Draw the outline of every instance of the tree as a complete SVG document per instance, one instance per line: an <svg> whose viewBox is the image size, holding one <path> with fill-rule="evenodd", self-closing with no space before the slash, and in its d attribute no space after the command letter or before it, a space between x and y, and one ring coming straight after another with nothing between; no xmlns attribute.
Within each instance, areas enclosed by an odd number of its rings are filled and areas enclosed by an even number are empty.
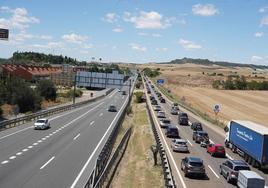
<svg viewBox="0 0 268 188"><path fill-rule="evenodd" d="M36 90L37 88L37 90L40 94L43 97L47 100L50 100L55 101L57 96L56 88L52 81L50 80L40 80L38 84Z"/></svg>

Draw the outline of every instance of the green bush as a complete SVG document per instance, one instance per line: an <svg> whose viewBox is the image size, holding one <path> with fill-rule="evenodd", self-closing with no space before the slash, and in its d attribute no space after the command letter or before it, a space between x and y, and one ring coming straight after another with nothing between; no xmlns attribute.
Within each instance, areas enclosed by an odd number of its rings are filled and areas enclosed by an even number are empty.
<svg viewBox="0 0 268 188"><path fill-rule="evenodd" d="M144 94L143 92L135 92L136 99L136 103L142 103L143 102L142 98Z"/></svg>
<svg viewBox="0 0 268 188"><path fill-rule="evenodd" d="M142 83L138 81L135 86L137 89L141 89L140 88L142 84Z"/></svg>
<svg viewBox="0 0 268 188"><path fill-rule="evenodd" d="M41 80L37 85L36 91L37 90L40 94L40 95L46 99L46 100L50 100L55 101L57 96L56 88L54 84L51 80Z"/></svg>
<svg viewBox="0 0 268 188"><path fill-rule="evenodd" d="M81 97L83 95L83 91L79 89L76 89L75 93L75 97ZM74 90L70 90L66 93L66 97L72 98L74 93Z"/></svg>

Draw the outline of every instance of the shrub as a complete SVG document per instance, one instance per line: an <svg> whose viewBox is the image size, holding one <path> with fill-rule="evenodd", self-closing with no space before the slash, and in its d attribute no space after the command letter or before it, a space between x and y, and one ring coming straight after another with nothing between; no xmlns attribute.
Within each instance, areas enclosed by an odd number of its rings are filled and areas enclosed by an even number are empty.
<svg viewBox="0 0 268 188"><path fill-rule="evenodd" d="M142 103L143 101L142 96L143 98L144 93L142 92L135 92L136 99L136 103Z"/></svg>
<svg viewBox="0 0 268 188"><path fill-rule="evenodd" d="M75 97L81 97L83 95L83 91L79 89L76 89L75 93ZM74 90L72 90L74 89L70 90L66 93L66 97L73 98Z"/></svg>
<svg viewBox="0 0 268 188"><path fill-rule="evenodd" d="M52 81L50 80L41 80L37 85L37 90L40 94L43 97L47 100L50 100L55 101L55 100L57 96L56 88Z"/></svg>
<svg viewBox="0 0 268 188"><path fill-rule="evenodd" d="M126 114L128 115L132 114L133 110L132 112L132 106L131 105L127 107Z"/></svg>

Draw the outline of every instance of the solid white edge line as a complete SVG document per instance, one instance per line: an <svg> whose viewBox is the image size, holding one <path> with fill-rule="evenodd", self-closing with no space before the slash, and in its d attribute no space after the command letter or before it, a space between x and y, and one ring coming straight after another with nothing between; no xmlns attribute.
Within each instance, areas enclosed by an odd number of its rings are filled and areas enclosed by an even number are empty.
<svg viewBox="0 0 268 188"><path fill-rule="evenodd" d="M95 123L95 121L93 121L89 124L91 125Z"/></svg>
<svg viewBox="0 0 268 188"><path fill-rule="evenodd" d="M40 171L42 169L50 163L55 157L54 155L53 157L48 160L41 168L40 166Z"/></svg>
<svg viewBox="0 0 268 188"><path fill-rule="evenodd" d="M209 164L208 166L209 168L218 179L220 178L212 168Z"/></svg>
<svg viewBox="0 0 268 188"><path fill-rule="evenodd" d="M227 153L226 152L226 157L232 160L234 159Z"/></svg>
<svg viewBox="0 0 268 188"><path fill-rule="evenodd" d="M111 128L114 122L117 118L119 114L120 114L123 109L123 106L126 105L124 104L128 102L128 97L127 97L121 108L111 123L109 127L106 131L105 133L101 139L98 144L95 148L93 152L92 152L90 156L81 170L78 175L75 179L71 186L70 187L70 188L74 188L80 178L85 170L87 166L96 152L103 140L106 136Z"/></svg>
<svg viewBox="0 0 268 188"><path fill-rule="evenodd" d="M80 133L74 137L73 140L76 140L80 135Z"/></svg>
<svg viewBox="0 0 268 188"><path fill-rule="evenodd" d="M159 131L166 146L166 148L170 156L172 162L178 175L179 175L179 179L180 179L183 186L183 188L187 188L187 187L178 168L173 156L172 155L172 154L165 139L164 140L164 136L161 130ZM157 124L157 129L159 130L160 125L159 124L156 117L152 107L150 103L148 102L148 103L152 112L154 118ZM147 99L149 99L148 95L146 92L147 100L147 101L150 101Z"/></svg>

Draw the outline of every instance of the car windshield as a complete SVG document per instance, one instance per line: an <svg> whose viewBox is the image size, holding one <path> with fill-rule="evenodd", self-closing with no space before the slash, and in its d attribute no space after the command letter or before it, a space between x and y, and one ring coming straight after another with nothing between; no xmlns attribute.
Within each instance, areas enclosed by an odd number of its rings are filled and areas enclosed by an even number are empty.
<svg viewBox="0 0 268 188"><path fill-rule="evenodd" d="M190 162L189 164L192 166L196 167L200 167L203 166L203 163L199 162Z"/></svg>
<svg viewBox="0 0 268 188"><path fill-rule="evenodd" d="M177 141L176 144L185 145L186 145L186 142L182 141Z"/></svg>
<svg viewBox="0 0 268 188"><path fill-rule="evenodd" d="M234 169L235 171L244 170L249 170L251 169L247 166L235 166Z"/></svg>
<svg viewBox="0 0 268 188"><path fill-rule="evenodd" d="M204 137L208 137L208 134L206 133L199 133L200 136Z"/></svg>
<svg viewBox="0 0 268 188"><path fill-rule="evenodd" d="M177 128L173 127L175 128L173 128L168 129L172 132L178 132Z"/></svg>
<svg viewBox="0 0 268 188"><path fill-rule="evenodd" d="M170 124L170 120L164 120L161 122L168 124Z"/></svg>
<svg viewBox="0 0 268 188"><path fill-rule="evenodd" d="M47 121L45 120L38 120L35 122L40 123L45 123Z"/></svg>

